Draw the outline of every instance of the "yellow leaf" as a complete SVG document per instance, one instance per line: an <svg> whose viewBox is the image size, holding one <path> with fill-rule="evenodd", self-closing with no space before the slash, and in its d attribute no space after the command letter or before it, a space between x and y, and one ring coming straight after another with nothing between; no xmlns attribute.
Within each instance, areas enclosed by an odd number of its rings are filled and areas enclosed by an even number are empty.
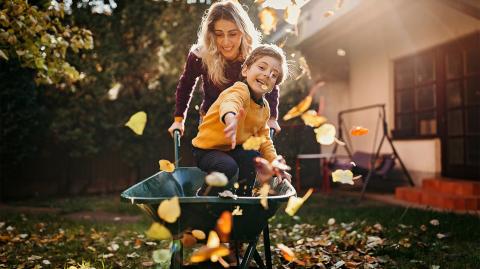
<svg viewBox="0 0 480 269"><path fill-rule="evenodd" d="M284 258L289 262L291 262L295 260L295 255L293 251L288 247L283 244L280 243L276 245L280 250Z"/></svg>
<svg viewBox="0 0 480 269"><path fill-rule="evenodd" d="M259 150L261 144L267 140L265 136L260 136L258 137L254 136L250 136L243 144L244 145L242 145L245 150Z"/></svg>
<svg viewBox="0 0 480 269"><path fill-rule="evenodd" d="M118 94L122 86L122 84L117 82L112 85L112 86L109 90L107 96L108 94L108 99L112 101L116 100L118 96Z"/></svg>
<svg viewBox="0 0 480 269"><path fill-rule="evenodd" d="M360 136L368 134L368 129L360 126L356 126L351 129L351 131L350 131L352 136Z"/></svg>
<svg viewBox="0 0 480 269"><path fill-rule="evenodd" d="M264 184L261 188L259 192L260 194L260 204L265 208L263 209L268 209L268 196L270 189L270 185L268 184Z"/></svg>
<svg viewBox="0 0 480 269"><path fill-rule="evenodd" d="M334 143L335 141L336 130L334 125L327 123L313 130L316 134L316 138L319 143L323 145L330 145Z"/></svg>
<svg viewBox="0 0 480 269"><path fill-rule="evenodd" d="M221 257L225 256L229 254L229 249L224 246L220 246L212 248L211 248L207 246L202 246L200 249L193 253L190 259L190 262L195 263L203 262L208 260L209 259L213 262L219 261L219 257Z"/></svg>
<svg viewBox="0 0 480 269"><path fill-rule="evenodd" d="M172 236L170 232L166 227L161 224L157 222L154 222L146 232L146 234L149 238L159 240L165 240L171 238Z"/></svg>
<svg viewBox="0 0 480 269"><path fill-rule="evenodd" d="M258 16L260 20L261 24L261 26L260 27L265 34L268 35L272 32L271 31L276 29L276 24L277 26L278 19L276 15L276 11L273 9L268 7L263 9L259 12Z"/></svg>
<svg viewBox="0 0 480 269"><path fill-rule="evenodd" d="M4 51L0 49L0 57L1 57L8 61L8 57L4 52Z"/></svg>
<svg viewBox="0 0 480 269"><path fill-rule="evenodd" d="M221 215L217 221L216 229L220 238L222 242L227 242L232 229L233 220L232 219L232 215L230 211L223 211Z"/></svg>
<svg viewBox="0 0 480 269"><path fill-rule="evenodd" d="M179 198L176 196L168 200L163 200L160 204L158 208L158 212L157 212L160 218L166 221L166 222L173 223L177 220L180 215L181 212L179 202Z"/></svg>
<svg viewBox="0 0 480 269"><path fill-rule="evenodd" d="M349 170L344 170L338 169L332 173L332 181L334 182L338 182L343 184L347 184L354 185L353 178L353 173Z"/></svg>
<svg viewBox="0 0 480 269"><path fill-rule="evenodd" d="M199 240L204 240L206 237L205 233L203 231L199 230L192 230L192 235Z"/></svg>
<svg viewBox="0 0 480 269"><path fill-rule="evenodd" d="M207 242L207 247L211 248L215 248L220 246L220 240L218 234L214 231L210 231L209 234Z"/></svg>
<svg viewBox="0 0 480 269"><path fill-rule="evenodd" d="M206 184L210 186L217 187L222 187L227 185L228 183L228 179L223 173L214 171L205 177Z"/></svg>
<svg viewBox="0 0 480 269"><path fill-rule="evenodd" d="M305 124L305 125L313 127L318 127L326 122L327 122L327 118L318 115L316 111L312 110L309 110L304 113L303 113L301 117Z"/></svg>
<svg viewBox="0 0 480 269"><path fill-rule="evenodd" d="M132 131L138 135L142 135L147 121L147 115L144 111L140 111L131 116L129 120L125 125L125 126L129 127Z"/></svg>
<svg viewBox="0 0 480 269"><path fill-rule="evenodd" d="M313 190L311 187L307 192L303 197L304 198L300 198L293 196L290 197L285 210L286 213L291 216L294 216L299 209L303 204L310 196L313 192Z"/></svg>
<svg viewBox="0 0 480 269"><path fill-rule="evenodd" d="M291 108L283 118L285 121L293 118L299 116L309 108L312 102L312 95L311 97L310 95L305 98L298 104L295 107Z"/></svg>
<svg viewBox="0 0 480 269"><path fill-rule="evenodd" d="M169 172L170 173L174 171L175 169L175 165L169 161L167 160L163 160L163 159L159 161L159 166L161 171Z"/></svg>
<svg viewBox="0 0 480 269"><path fill-rule="evenodd" d="M232 216L237 216L235 215L239 216L243 215L243 210L239 207L241 206L236 206L232 212Z"/></svg>

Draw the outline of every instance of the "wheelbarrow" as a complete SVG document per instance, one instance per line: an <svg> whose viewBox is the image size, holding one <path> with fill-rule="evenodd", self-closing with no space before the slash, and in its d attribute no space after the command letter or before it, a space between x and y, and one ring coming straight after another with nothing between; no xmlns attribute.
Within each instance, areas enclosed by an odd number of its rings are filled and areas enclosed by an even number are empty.
<svg viewBox="0 0 480 269"><path fill-rule="evenodd" d="M178 167L180 140L180 131L174 130L175 164L177 168L171 173L161 171L130 187L121 194L122 201L139 205L154 221L161 222L160 217L156 213L159 205L163 200L170 199L175 196L179 197L181 214L175 223L163 223L175 237L171 250L172 252L171 269L188 268L212 268L212 264L206 267L190 265L186 267L183 263L183 248L179 237L184 231L196 229L207 233L215 228L218 219L224 210L232 212L238 205L242 210L243 215L233 215L233 225L230 240L244 242L248 244L240 264L237 268L245 269L250 268L272 268L268 221L276 212L280 205L288 200L290 196L296 196L296 191L289 183L286 191L275 196L268 196L268 210L260 204L260 197L240 197L234 199L212 196L197 196L196 192L203 185L206 173L195 167ZM260 235L263 231L265 264L256 248ZM258 267L249 267L250 262L253 257ZM239 259L237 250L237 263Z"/></svg>

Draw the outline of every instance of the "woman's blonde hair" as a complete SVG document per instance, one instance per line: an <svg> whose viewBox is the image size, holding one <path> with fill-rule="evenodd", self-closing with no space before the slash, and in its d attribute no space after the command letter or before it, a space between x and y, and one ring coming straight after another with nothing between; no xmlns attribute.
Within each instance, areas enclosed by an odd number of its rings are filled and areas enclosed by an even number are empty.
<svg viewBox="0 0 480 269"><path fill-rule="evenodd" d="M249 53L260 43L261 35L255 28L247 13L238 2L231 0L225 0L213 4L202 18L202 22L199 30L197 43L192 47L201 58L204 66L208 71L209 77L215 85L224 85L229 82L225 75L226 60L217 48L215 41L214 26L215 22L222 19L230 21L236 24L242 34L239 56L243 61Z"/></svg>

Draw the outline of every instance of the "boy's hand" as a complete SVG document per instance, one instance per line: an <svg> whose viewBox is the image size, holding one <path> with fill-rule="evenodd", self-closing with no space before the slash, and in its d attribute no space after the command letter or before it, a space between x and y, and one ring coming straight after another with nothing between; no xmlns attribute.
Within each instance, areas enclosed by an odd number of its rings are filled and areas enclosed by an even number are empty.
<svg viewBox="0 0 480 269"><path fill-rule="evenodd" d="M238 124L239 119L243 116L244 112L244 111L242 108L238 114L228 113L224 116L224 120L226 127L224 128L224 132L226 137L231 140L231 149L234 149L236 145L236 136Z"/></svg>

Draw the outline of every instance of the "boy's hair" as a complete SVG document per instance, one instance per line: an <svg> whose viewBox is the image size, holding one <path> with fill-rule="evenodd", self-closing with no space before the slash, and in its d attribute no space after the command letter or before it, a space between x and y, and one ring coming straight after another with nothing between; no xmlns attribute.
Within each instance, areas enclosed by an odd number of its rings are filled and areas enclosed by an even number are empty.
<svg viewBox="0 0 480 269"><path fill-rule="evenodd" d="M194 49L199 49L199 55L202 59L202 62L208 71L209 78L217 85L224 85L228 83L224 70L226 65L226 61L218 49L215 42L214 25L217 21L222 19L230 21L236 24L242 35L239 55L242 60L251 52L252 48L257 46L260 43L261 35L255 28L247 13L237 1L231 0L227 0L213 3L203 17L198 34L197 44L192 47Z"/></svg>
<svg viewBox="0 0 480 269"><path fill-rule="evenodd" d="M248 68L259 59L264 56L268 56L272 57L276 59L280 62L280 73L276 81L276 85L283 83L288 75L288 66L285 54L283 50L279 47L273 44L262 44L254 49L244 62L244 67Z"/></svg>

